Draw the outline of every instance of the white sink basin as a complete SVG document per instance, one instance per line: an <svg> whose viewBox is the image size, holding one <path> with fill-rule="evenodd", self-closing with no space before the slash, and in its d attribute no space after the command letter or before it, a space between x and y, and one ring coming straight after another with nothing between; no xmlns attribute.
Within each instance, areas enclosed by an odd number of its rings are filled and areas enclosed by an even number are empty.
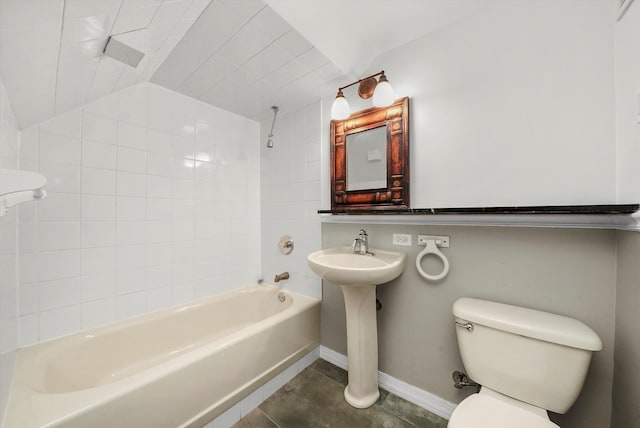
<svg viewBox="0 0 640 428"><path fill-rule="evenodd" d="M403 272L406 262L406 254L402 253L375 249L369 249L375 254L372 256L355 253L350 247L338 247L321 250L308 255L308 262L311 269L322 278L342 286L357 285L379 285L393 280Z"/></svg>

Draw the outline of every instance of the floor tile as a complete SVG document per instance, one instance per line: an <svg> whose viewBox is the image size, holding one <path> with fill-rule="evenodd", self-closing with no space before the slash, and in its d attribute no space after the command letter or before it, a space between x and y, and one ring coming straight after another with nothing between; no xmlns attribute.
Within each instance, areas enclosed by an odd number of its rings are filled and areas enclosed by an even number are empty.
<svg viewBox="0 0 640 428"><path fill-rule="evenodd" d="M308 368L264 402L259 408L282 428L361 427L407 428L413 426L395 416L379 406L375 405L367 409L355 409L344 401L342 385L329 379L315 370Z"/></svg>
<svg viewBox="0 0 640 428"><path fill-rule="evenodd" d="M309 367L321 373L342 385L346 387L348 383L348 375L347 371L330 363L325 360L319 358Z"/></svg>
<svg viewBox="0 0 640 428"><path fill-rule="evenodd" d="M348 382L348 372L345 370L330 363L325 360L319 358L309 367L321 373L345 387L347 386ZM389 393L386 391L380 388L380 397L375 404L381 405L384 401Z"/></svg>
<svg viewBox="0 0 640 428"><path fill-rule="evenodd" d="M448 422L447 420L411 403L404 400L390 393L387 398L381 405L386 410L402 419L411 423L417 427L424 428L446 428Z"/></svg>
<svg viewBox="0 0 640 428"><path fill-rule="evenodd" d="M447 421L382 389L380 399L372 406L366 409L355 409L346 403L343 393L348 381L348 376L346 371L322 359L318 359L314 363L277 391L255 409L236 424L232 428L446 428Z"/></svg>
<svg viewBox="0 0 640 428"><path fill-rule="evenodd" d="M258 408L256 408L251 412L244 417L237 423L232 428L280 428L272 421Z"/></svg>

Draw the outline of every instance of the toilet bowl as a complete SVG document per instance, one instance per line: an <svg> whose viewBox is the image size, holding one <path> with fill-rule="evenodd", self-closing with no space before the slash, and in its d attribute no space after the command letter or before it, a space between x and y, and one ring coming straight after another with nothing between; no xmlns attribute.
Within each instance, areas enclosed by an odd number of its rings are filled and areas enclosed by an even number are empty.
<svg viewBox="0 0 640 428"><path fill-rule="evenodd" d="M484 387L480 393L471 395L457 406L448 424L448 428L561 428L549 419L547 413L542 409L529 409L509 397L503 396Z"/></svg>
<svg viewBox="0 0 640 428"><path fill-rule="evenodd" d="M469 377L482 386L480 392L469 396L455 408L447 428L560 428L548 418L548 410L558 413L565 413L573 404L581 391L591 359L592 352L602 350L602 342L595 332L583 323L574 319L533 309L476 299L462 298L456 301L453 307L458 343L462 360Z"/></svg>

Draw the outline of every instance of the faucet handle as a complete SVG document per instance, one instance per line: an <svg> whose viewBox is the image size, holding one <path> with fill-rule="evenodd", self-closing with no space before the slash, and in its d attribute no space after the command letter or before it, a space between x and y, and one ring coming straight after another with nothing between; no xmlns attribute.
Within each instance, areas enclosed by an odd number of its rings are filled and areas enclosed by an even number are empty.
<svg viewBox="0 0 640 428"><path fill-rule="evenodd" d="M352 245L352 249L355 251L359 251L359 247L361 246L361 239L359 238L355 238L353 241ZM358 247L358 250L356 250L356 247Z"/></svg>
<svg viewBox="0 0 640 428"><path fill-rule="evenodd" d="M365 229L360 229L360 230L359 234L362 235L367 236L367 233Z"/></svg>

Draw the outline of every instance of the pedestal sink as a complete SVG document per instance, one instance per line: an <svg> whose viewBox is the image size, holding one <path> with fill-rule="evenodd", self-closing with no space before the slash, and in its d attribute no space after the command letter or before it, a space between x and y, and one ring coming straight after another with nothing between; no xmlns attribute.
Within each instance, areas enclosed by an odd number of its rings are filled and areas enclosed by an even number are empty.
<svg viewBox="0 0 640 428"><path fill-rule="evenodd" d="M312 253L307 257L310 268L322 278L341 286L344 295L347 326L348 382L344 395L347 402L355 408L366 408L374 404L379 397L378 382L378 358L375 286L393 280L403 272L406 262L406 253L369 249L375 255L363 255L355 252L349 247L339 247L322 250Z"/></svg>

